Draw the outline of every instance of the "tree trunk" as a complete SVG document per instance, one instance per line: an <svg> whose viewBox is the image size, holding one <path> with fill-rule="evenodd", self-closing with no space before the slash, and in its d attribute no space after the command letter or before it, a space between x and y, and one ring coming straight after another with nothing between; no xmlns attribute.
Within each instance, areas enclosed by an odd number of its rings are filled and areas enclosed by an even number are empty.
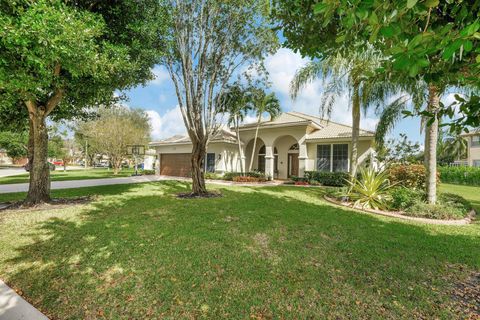
<svg viewBox="0 0 480 320"><path fill-rule="evenodd" d="M434 114L435 118L432 124L426 128L426 132L428 139L427 143L429 148L424 150L429 154L424 158L427 160L426 170L427 176L427 197L428 203L432 204L436 204L436 182L437 159L436 148L437 150L438 130L438 125L439 127L437 116L438 110L440 105L440 101L438 89L435 85L429 84L429 92L428 111Z"/></svg>
<svg viewBox="0 0 480 320"><path fill-rule="evenodd" d="M24 202L28 205L34 205L50 201L50 177L48 159L48 130L46 124L45 112L41 109L34 113L30 113L29 118L30 125L29 142L29 150L32 149L29 153L30 171L30 182L27 197Z"/></svg>
<svg viewBox="0 0 480 320"><path fill-rule="evenodd" d="M192 147L191 162L192 174L191 172L192 178L192 194L197 195L203 195L208 194L205 183L203 167L206 150L206 141L204 140L192 139Z"/></svg>
<svg viewBox="0 0 480 320"><path fill-rule="evenodd" d="M360 101L358 89L358 85L354 87L353 95L352 108L352 136L351 157L350 172L352 181L356 176L358 164L358 145L360 125Z"/></svg>
<svg viewBox="0 0 480 320"><path fill-rule="evenodd" d="M242 151L240 135L239 128L239 121L237 116L235 119L235 128L237 137L237 141L239 150L240 164L240 169L242 177L244 175L243 158L243 151Z"/></svg>
<svg viewBox="0 0 480 320"><path fill-rule="evenodd" d="M248 171L249 172L251 172L252 171L253 161L255 155L254 152L255 152L258 135L259 128L261 120L261 116L260 114L257 121L257 125L255 135L252 152L249 164Z"/></svg>

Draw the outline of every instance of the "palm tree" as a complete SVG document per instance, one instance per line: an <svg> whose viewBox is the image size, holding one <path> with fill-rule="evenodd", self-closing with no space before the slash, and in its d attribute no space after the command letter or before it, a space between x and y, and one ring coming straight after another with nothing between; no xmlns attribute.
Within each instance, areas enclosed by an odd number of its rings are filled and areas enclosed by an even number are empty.
<svg viewBox="0 0 480 320"><path fill-rule="evenodd" d="M249 164L248 171L252 170L254 156L254 152L255 152L259 129L263 113L267 113L270 117L270 120L272 120L280 114L281 110L280 103L278 99L274 93L266 94L264 90L260 89L254 89L252 96L252 105L257 117L257 123L251 158Z"/></svg>
<svg viewBox="0 0 480 320"><path fill-rule="evenodd" d="M467 140L460 136L456 134L452 134L445 129L439 131L439 138L437 144L437 154L438 162L442 164L447 164L451 163L455 160L459 160L467 158L467 153L468 145Z"/></svg>
<svg viewBox="0 0 480 320"><path fill-rule="evenodd" d="M385 74L376 72L377 69L381 67L384 57L377 51L370 47L362 51L356 50L343 55L339 53L335 55L328 56L322 60L312 61L298 71L291 82L291 95L292 99L296 99L301 89L314 80L319 78L327 82L322 100L320 106L322 116L326 115L330 116L333 107L337 98L348 92L351 101L352 123L352 138L351 161L350 173L351 177L355 177L358 165L358 145L360 129L360 118L362 108L365 114L369 108L373 106L379 107L389 97L395 93L395 87L392 82L385 78Z"/></svg>
<svg viewBox="0 0 480 320"><path fill-rule="evenodd" d="M432 204L436 203L437 165L437 156L438 152L437 147L439 136L439 120L437 116L442 106L440 98L450 87L461 93L467 93L476 92L475 88L458 86L459 80L454 78L449 78L447 73L445 76L436 82L431 81L427 82L424 78L395 77L395 84L398 89L405 94L383 109L376 131L376 142L382 143L386 134L395 126L395 124L407 114L413 115L417 114L422 116L422 129L425 129L424 165L426 169L427 179L426 193L428 202ZM409 100L411 100L414 112L407 110ZM426 105L426 109L422 113L422 107Z"/></svg>
<svg viewBox="0 0 480 320"><path fill-rule="evenodd" d="M243 159L243 153L240 136L239 127L244 120L247 113L252 108L251 103L251 88L245 88L238 84L235 84L228 87L219 99L221 108L219 112L228 114L227 122L229 126L233 126L236 133L236 136L240 158L240 170L242 175L244 174Z"/></svg>

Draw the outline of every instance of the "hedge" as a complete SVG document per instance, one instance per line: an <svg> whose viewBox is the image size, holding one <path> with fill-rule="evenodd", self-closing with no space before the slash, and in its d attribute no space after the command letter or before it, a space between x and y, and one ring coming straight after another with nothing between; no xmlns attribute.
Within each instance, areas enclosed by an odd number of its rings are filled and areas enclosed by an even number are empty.
<svg viewBox="0 0 480 320"><path fill-rule="evenodd" d="M438 171L440 174L440 178L441 182L446 183L458 184L476 186L480 186L480 167L473 167L462 166L458 167L438 167Z"/></svg>
<svg viewBox="0 0 480 320"><path fill-rule="evenodd" d="M308 181L314 181L326 186L331 186L338 187L347 186L349 178L349 173L345 172L332 172L310 171L305 171L304 177Z"/></svg>

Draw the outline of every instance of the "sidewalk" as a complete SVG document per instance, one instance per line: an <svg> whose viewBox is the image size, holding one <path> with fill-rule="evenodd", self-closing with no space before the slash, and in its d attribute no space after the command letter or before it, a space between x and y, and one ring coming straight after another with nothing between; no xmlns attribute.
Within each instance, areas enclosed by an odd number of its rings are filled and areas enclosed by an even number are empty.
<svg viewBox="0 0 480 320"><path fill-rule="evenodd" d="M166 176L148 175L143 176L138 176L114 178L93 179L81 180L57 181L53 181L51 184L51 189L65 189L86 187L108 185L124 184L139 183L161 181L171 180L184 181L191 181L190 178ZM283 183L279 181L273 181L262 183L237 183L229 181L215 180L205 180L208 183L231 186L273 186L281 184ZM19 184L10 184L0 185L0 194L4 193L27 192L29 183L21 183Z"/></svg>
<svg viewBox="0 0 480 320"><path fill-rule="evenodd" d="M0 320L48 320L48 318L38 310L30 304L9 287L2 281L0 279Z"/></svg>

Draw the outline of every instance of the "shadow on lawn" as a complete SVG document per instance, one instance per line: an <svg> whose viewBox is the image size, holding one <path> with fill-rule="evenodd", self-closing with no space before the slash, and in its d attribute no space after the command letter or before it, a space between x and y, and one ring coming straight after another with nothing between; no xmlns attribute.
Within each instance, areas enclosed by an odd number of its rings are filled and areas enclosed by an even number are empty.
<svg viewBox="0 0 480 320"><path fill-rule="evenodd" d="M113 186L102 191L104 198L88 206L81 212L79 221L51 218L23 237L35 237L34 243L21 247L17 256L7 262L6 270L17 270L6 275L9 284L23 291L28 300L54 318L119 318L196 317L207 314L211 317L242 318L254 315L267 317L281 314L299 318L319 315L345 317L426 317L441 316L448 312L448 294L441 293L450 280L461 276L460 268L469 271L479 268L478 236L445 231L440 227L426 227L356 213L315 201L322 191L312 188L263 187L219 188L225 197L212 199L176 199L175 194L189 189L188 183L163 182L140 185Z"/></svg>

